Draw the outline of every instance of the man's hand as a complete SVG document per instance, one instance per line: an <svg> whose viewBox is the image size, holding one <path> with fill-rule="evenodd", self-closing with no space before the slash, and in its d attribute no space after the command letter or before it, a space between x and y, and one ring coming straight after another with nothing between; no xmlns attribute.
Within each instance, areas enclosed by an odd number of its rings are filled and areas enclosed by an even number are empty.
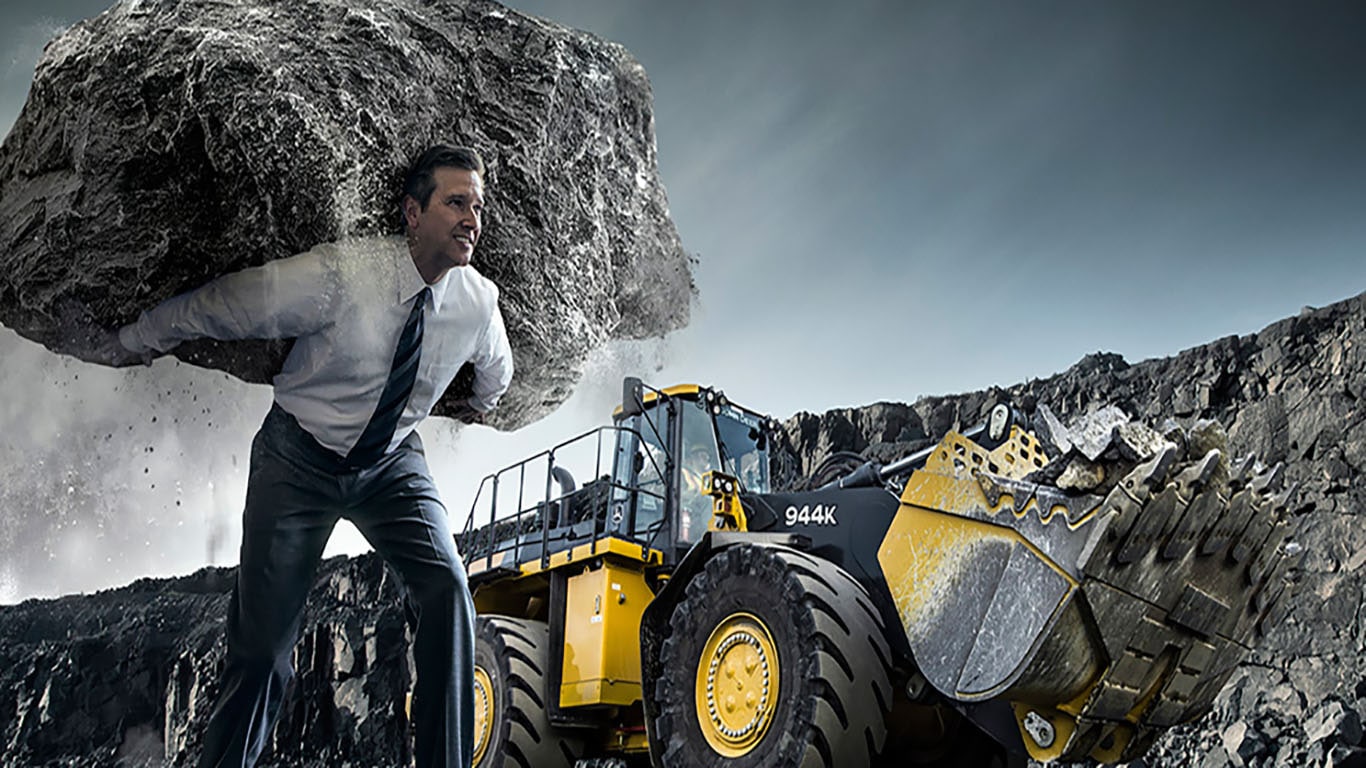
<svg viewBox="0 0 1366 768"><path fill-rule="evenodd" d="M100 330L93 341L90 363L95 362L116 367L126 367L139 364L150 366L156 354L152 352L135 352L124 346L119 337L118 331Z"/></svg>
<svg viewBox="0 0 1366 768"><path fill-rule="evenodd" d="M467 424L480 424L484 423L485 413L473 408L467 401L456 407L450 415L452 418Z"/></svg>

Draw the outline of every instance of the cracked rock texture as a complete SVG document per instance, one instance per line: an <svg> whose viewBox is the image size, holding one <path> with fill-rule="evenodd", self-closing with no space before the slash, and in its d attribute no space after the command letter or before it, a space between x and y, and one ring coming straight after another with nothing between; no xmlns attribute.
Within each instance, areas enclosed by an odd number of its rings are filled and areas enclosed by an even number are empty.
<svg viewBox="0 0 1366 768"><path fill-rule="evenodd" d="M567 397L589 352L610 339L654 336L686 324L692 292L690 261L680 244L657 171L650 87L644 69L621 46L480 0L300 0L286 4L264 0L125 0L93 20L76 25L47 45L27 103L0 149L0 322L55 351L91 359L93 331L129 322L148 306L220 275L350 236L400 232L397 204L402 173L410 158L437 140L472 145L487 158L489 208L475 265L498 284L519 372L494 424L509 429L540 418ZM281 363L288 342L194 342L175 351L180 358L255 382L268 381ZM441 415L469 393L465 375L436 408Z"/></svg>
<svg viewBox="0 0 1366 768"><path fill-rule="evenodd" d="M897 458L951 429L979 423L995 403L1008 400L1031 410L1046 402L1064 423L1111 404L1153 425L1171 417L1189 428L1199 418L1217 419L1226 427L1234 454L1256 451L1264 460L1286 462L1287 477L1302 487L1294 512L1305 553L1291 610L1236 673L1205 718L1167 733L1137 766L1361 766L1366 694L1366 526L1362 526L1366 461L1366 299L1365 295L1273 324L1255 335L1228 338L1169 357L1130 365L1117 355L1093 354L1059 375L1002 389L795 416L785 424L793 472L809 471L830 451L853 451L885 459ZM0 713L2 766L191 765L216 688L222 653L222 623L233 571L209 569L182 579L141 581L120 590L0 608ZM304 634L295 654L298 675L264 766L406 766L403 700L410 678L406 628L395 584L374 555L326 562L309 602Z"/></svg>
<svg viewBox="0 0 1366 768"><path fill-rule="evenodd" d="M1155 427L1170 418L1189 428L1202 417L1223 423L1234 455L1256 453L1265 463L1285 462L1287 481L1300 483L1293 522L1305 552L1289 616L1249 657L1217 699L1214 710L1199 722L1170 731L1137 766L1366 766L1361 726L1366 713L1366 489L1366 300L1364 295L1274 323L1256 334L1225 338L1171 357L1130 364L1116 354L1091 354L1062 374L1013 386L946 397L926 397L911 405L886 403L819 414L799 413L785 424L796 472L810 472L828 453L851 450L886 462L929 444L949 429L967 428L983 421L994 404L1007 400L1031 411L1045 403L1064 423L1111 404Z"/></svg>
<svg viewBox="0 0 1366 768"><path fill-rule="evenodd" d="M139 581L127 587L90 595L29 602L0 609L0 687L12 694L0 699L0 765L11 768L49 765L136 768L195 765L208 716L216 698L224 651L224 623L236 569L209 568L183 578ZM376 555L326 560L308 600L302 635L293 655L297 676L282 706L281 720L259 766L409 766L411 751L404 702L412 680L408 631L395 580Z"/></svg>

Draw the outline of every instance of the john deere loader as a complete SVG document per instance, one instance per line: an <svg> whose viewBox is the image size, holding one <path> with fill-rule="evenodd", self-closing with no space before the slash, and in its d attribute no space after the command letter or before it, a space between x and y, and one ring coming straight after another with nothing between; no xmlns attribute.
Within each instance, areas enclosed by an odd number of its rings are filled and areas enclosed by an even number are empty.
<svg viewBox="0 0 1366 768"><path fill-rule="evenodd" d="M865 766L1016 766L1035 760L1113 763L1138 758L1164 729L1199 718L1261 633L1278 620L1293 559L1280 471L1228 458L1209 428L1156 441L1141 455L1095 457L1088 470L1111 479L1082 491L1059 476L1059 449L1028 428L1029 420L1002 404L984 425L945 435L938 444L887 466L828 464L793 490L773 492L771 458L779 425L703 386L655 390L628 378L613 422L486 477L460 542L479 614L476 635L476 767L559 768L621 767L858 768Z"/></svg>

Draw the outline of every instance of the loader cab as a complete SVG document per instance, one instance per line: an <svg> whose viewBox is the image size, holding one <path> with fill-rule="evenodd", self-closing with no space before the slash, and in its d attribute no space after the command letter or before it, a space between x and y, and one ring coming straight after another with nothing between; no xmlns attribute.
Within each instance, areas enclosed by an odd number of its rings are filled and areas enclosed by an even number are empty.
<svg viewBox="0 0 1366 768"><path fill-rule="evenodd" d="M706 531L711 517L712 500L702 492L702 478L708 472L719 471L737 477L746 492L764 493L770 490L769 443L774 424L770 419L730 402L721 391L695 385L681 385L660 390L643 387L633 395L629 379L622 405L614 414L617 442L613 475L612 516L632 538L667 552L686 550Z"/></svg>
<svg viewBox="0 0 1366 768"><path fill-rule="evenodd" d="M643 696L655 683L642 673L641 618L689 553L702 553L702 538L712 520L712 499L701 491L707 472L724 472L746 491L769 491L769 452L777 422L729 402L721 391L690 384L656 390L630 378L611 423L554 444L483 478L462 532L456 536L477 613L475 676L476 697L474 766L480 768L514 762L540 766L567 766L569 756L585 752L585 737L601 742L607 752L641 763L650 757ZM508 729L497 724L509 721L527 726Z"/></svg>
<svg viewBox="0 0 1366 768"><path fill-rule="evenodd" d="M721 391L690 384L656 390L629 378L631 398L615 411L612 425L597 428L557 444L483 478L463 531L456 538L472 583L508 575L553 569L563 561L596 556L603 547L631 547L647 559L669 568L708 530L713 500L702 492L701 479L709 472L720 471L737 478L744 491L763 493L770 491L769 444L777 422L729 402Z"/></svg>

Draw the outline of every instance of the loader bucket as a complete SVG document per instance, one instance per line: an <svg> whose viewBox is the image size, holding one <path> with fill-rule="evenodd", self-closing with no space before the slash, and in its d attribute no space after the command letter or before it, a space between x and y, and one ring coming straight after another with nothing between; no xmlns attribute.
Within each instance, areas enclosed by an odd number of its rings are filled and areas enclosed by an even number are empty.
<svg viewBox="0 0 1366 768"><path fill-rule="evenodd" d="M991 452L952 432L904 486L898 510L877 555L920 673L943 695L965 703L1004 698L1012 704L1025 746L1037 760L1132 760L1164 729L1202 715L1251 645L1255 629L1272 619L1287 563L1282 556L1284 499L1266 482L1233 480L1218 449L1185 463L1171 444L1136 465L1106 495L1065 493L1053 486L1025 480L1049 461L1032 435L1017 428L1006 442Z"/></svg>

